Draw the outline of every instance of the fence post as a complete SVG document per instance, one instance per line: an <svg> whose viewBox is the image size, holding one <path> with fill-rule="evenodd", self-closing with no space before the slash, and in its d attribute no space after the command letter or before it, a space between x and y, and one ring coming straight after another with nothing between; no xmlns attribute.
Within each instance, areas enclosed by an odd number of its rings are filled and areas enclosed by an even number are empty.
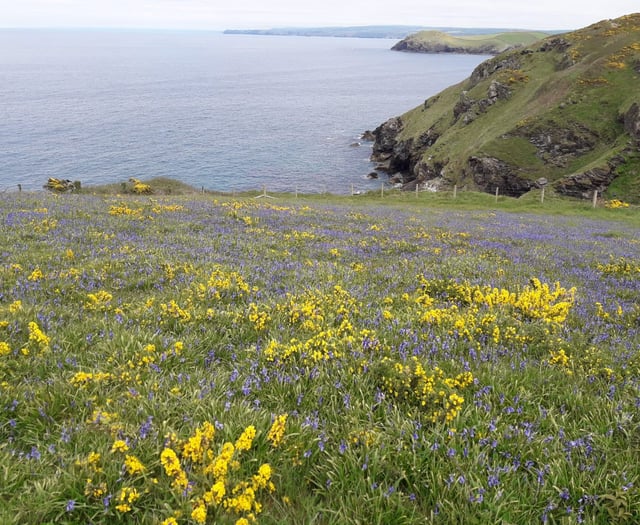
<svg viewBox="0 0 640 525"><path fill-rule="evenodd" d="M499 192L499 187L496 187L495 196L495 201L497 204L498 200Z"/></svg>
<svg viewBox="0 0 640 525"><path fill-rule="evenodd" d="M539 202L544 203L544 199L545 191L544 185L541 190L541 201Z"/></svg>
<svg viewBox="0 0 640 525"><path fill-rule="evenodd" d="M384 181L381 185L381 198L384 198Z"/></svg>
<svg viewBox="0 0 640 525"><path fill-rule="evenodd" d="M453 198L456 199L457 195L457 185L454 185L453 192Z"/></svg>

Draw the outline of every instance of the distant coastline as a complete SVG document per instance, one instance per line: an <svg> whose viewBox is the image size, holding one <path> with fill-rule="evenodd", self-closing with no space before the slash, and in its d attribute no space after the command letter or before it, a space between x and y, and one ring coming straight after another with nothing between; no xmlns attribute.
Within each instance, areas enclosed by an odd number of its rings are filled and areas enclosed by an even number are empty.
<svg viewBox="0 0 640 525"><path fill-rule="evenodd" d="M461 36L468 35L482 35L520 31L516 29L494 28L470 28L446 27L406 26L402 25L380 26L370 26L332 27L305 28L293 27L262 29L227 29L222 33L227 34L258 35L283 36L304 36L327 37L374 38L402 39L413 33L429 30L436 30L442 32Z"/></svg>

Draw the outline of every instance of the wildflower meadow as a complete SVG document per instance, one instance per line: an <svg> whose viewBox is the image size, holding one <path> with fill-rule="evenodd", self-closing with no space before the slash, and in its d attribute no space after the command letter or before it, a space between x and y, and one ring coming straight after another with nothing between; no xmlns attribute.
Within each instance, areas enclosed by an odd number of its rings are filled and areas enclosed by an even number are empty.
<svg viewBox="0 0 640 525"><path fill-rule="evenodd" d="M62 195L26 192L0 195L0 524L263 524L638 523L640 508L640 227L620 205L598 210L599 214L557 214L368 203L354 199L257 199L207 195Z"/></svg>

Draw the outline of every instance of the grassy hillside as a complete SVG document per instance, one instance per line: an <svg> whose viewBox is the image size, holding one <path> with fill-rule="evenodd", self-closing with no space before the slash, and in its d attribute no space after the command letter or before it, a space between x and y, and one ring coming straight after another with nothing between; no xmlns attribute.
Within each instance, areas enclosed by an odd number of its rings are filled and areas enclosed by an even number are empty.
<svg viewBox="0 0 640 525"><path fill-rule="evenodd" d="M592 524L633 523L640 512L639 422L636 418L640 385L640 249L637 220L622 209L585 210L565 216L502 212L483 203L483 209L439 208L402 194L380 207L375 197L259 200L201 195L61 195L23 192L0 197L0 523L27 525L91 523L174 525L320 524L585 523Z"/></svg>
<svg viewBox="0 0 640 525"><path fill-rule="evenodd" d="M617 177L610 192L632 192L624 195L638 202L637 180L639 176L636 137L631 135L624 122L633 104L640 102L640 15L632 15L612 21L604 21L579 31L547 38L525 49L504 53L480 65L469 79L438 94L402 116L402 128L396 142L407 144L411 152L409 177L422 179L443 176L449 183L478 185L476 178L483 176L469 159L498 159L501 172L489 174L496 180L509 177L525 188L540 178L545 178L551 182L565 180L595 173L606 180L605 188ZM424 147L422 138L428 131L438 139Z"/></svg>
<svg viewBox="0 0 640 525"><path fill-rule="evenodd" d="M449 52L483 54L497 54L512 48L529 45L547 36L547 33L517 31L492 34L468 35L458 35L437 31L421 31L407 37L393 47L394 50L399 50L430 53Z"/></svg>

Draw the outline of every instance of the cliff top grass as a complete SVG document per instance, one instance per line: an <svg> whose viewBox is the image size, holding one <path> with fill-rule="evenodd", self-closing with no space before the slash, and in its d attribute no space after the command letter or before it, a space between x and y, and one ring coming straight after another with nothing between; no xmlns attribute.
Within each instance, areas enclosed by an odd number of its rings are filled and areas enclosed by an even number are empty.
<svg viewBox="0 0 640 525"><path fill-rule="evenodd" d="M355 208L385 207L409 209L416 211L432 209L456 211L496 211L516 213L522 212L546 215L557 215L578 216L626 222L640 227L640 207L627 203L622 199L600 198L594 209L592 201L582 200L564 197L554 192L552 188L547 188L543 196L541 190L534 190L518 198L501 195L497 198L484 192L457 190L454 197L453 190L436 192L422 191L418 193L391 188L383 182L381 190L371 191L355 195L341 195L326 193L309 194L280 192L268 192L271 201L276 205L334 205ZM228 193L200 189L170 178L160 177L143 181L153 190L148 197L175 197L179 199L208 199L214 197L223 201L256 201L260 199L265 190ZM80 194L129 198L135 196L127 184L114 183L105 185L83 186Z"/></svg>

